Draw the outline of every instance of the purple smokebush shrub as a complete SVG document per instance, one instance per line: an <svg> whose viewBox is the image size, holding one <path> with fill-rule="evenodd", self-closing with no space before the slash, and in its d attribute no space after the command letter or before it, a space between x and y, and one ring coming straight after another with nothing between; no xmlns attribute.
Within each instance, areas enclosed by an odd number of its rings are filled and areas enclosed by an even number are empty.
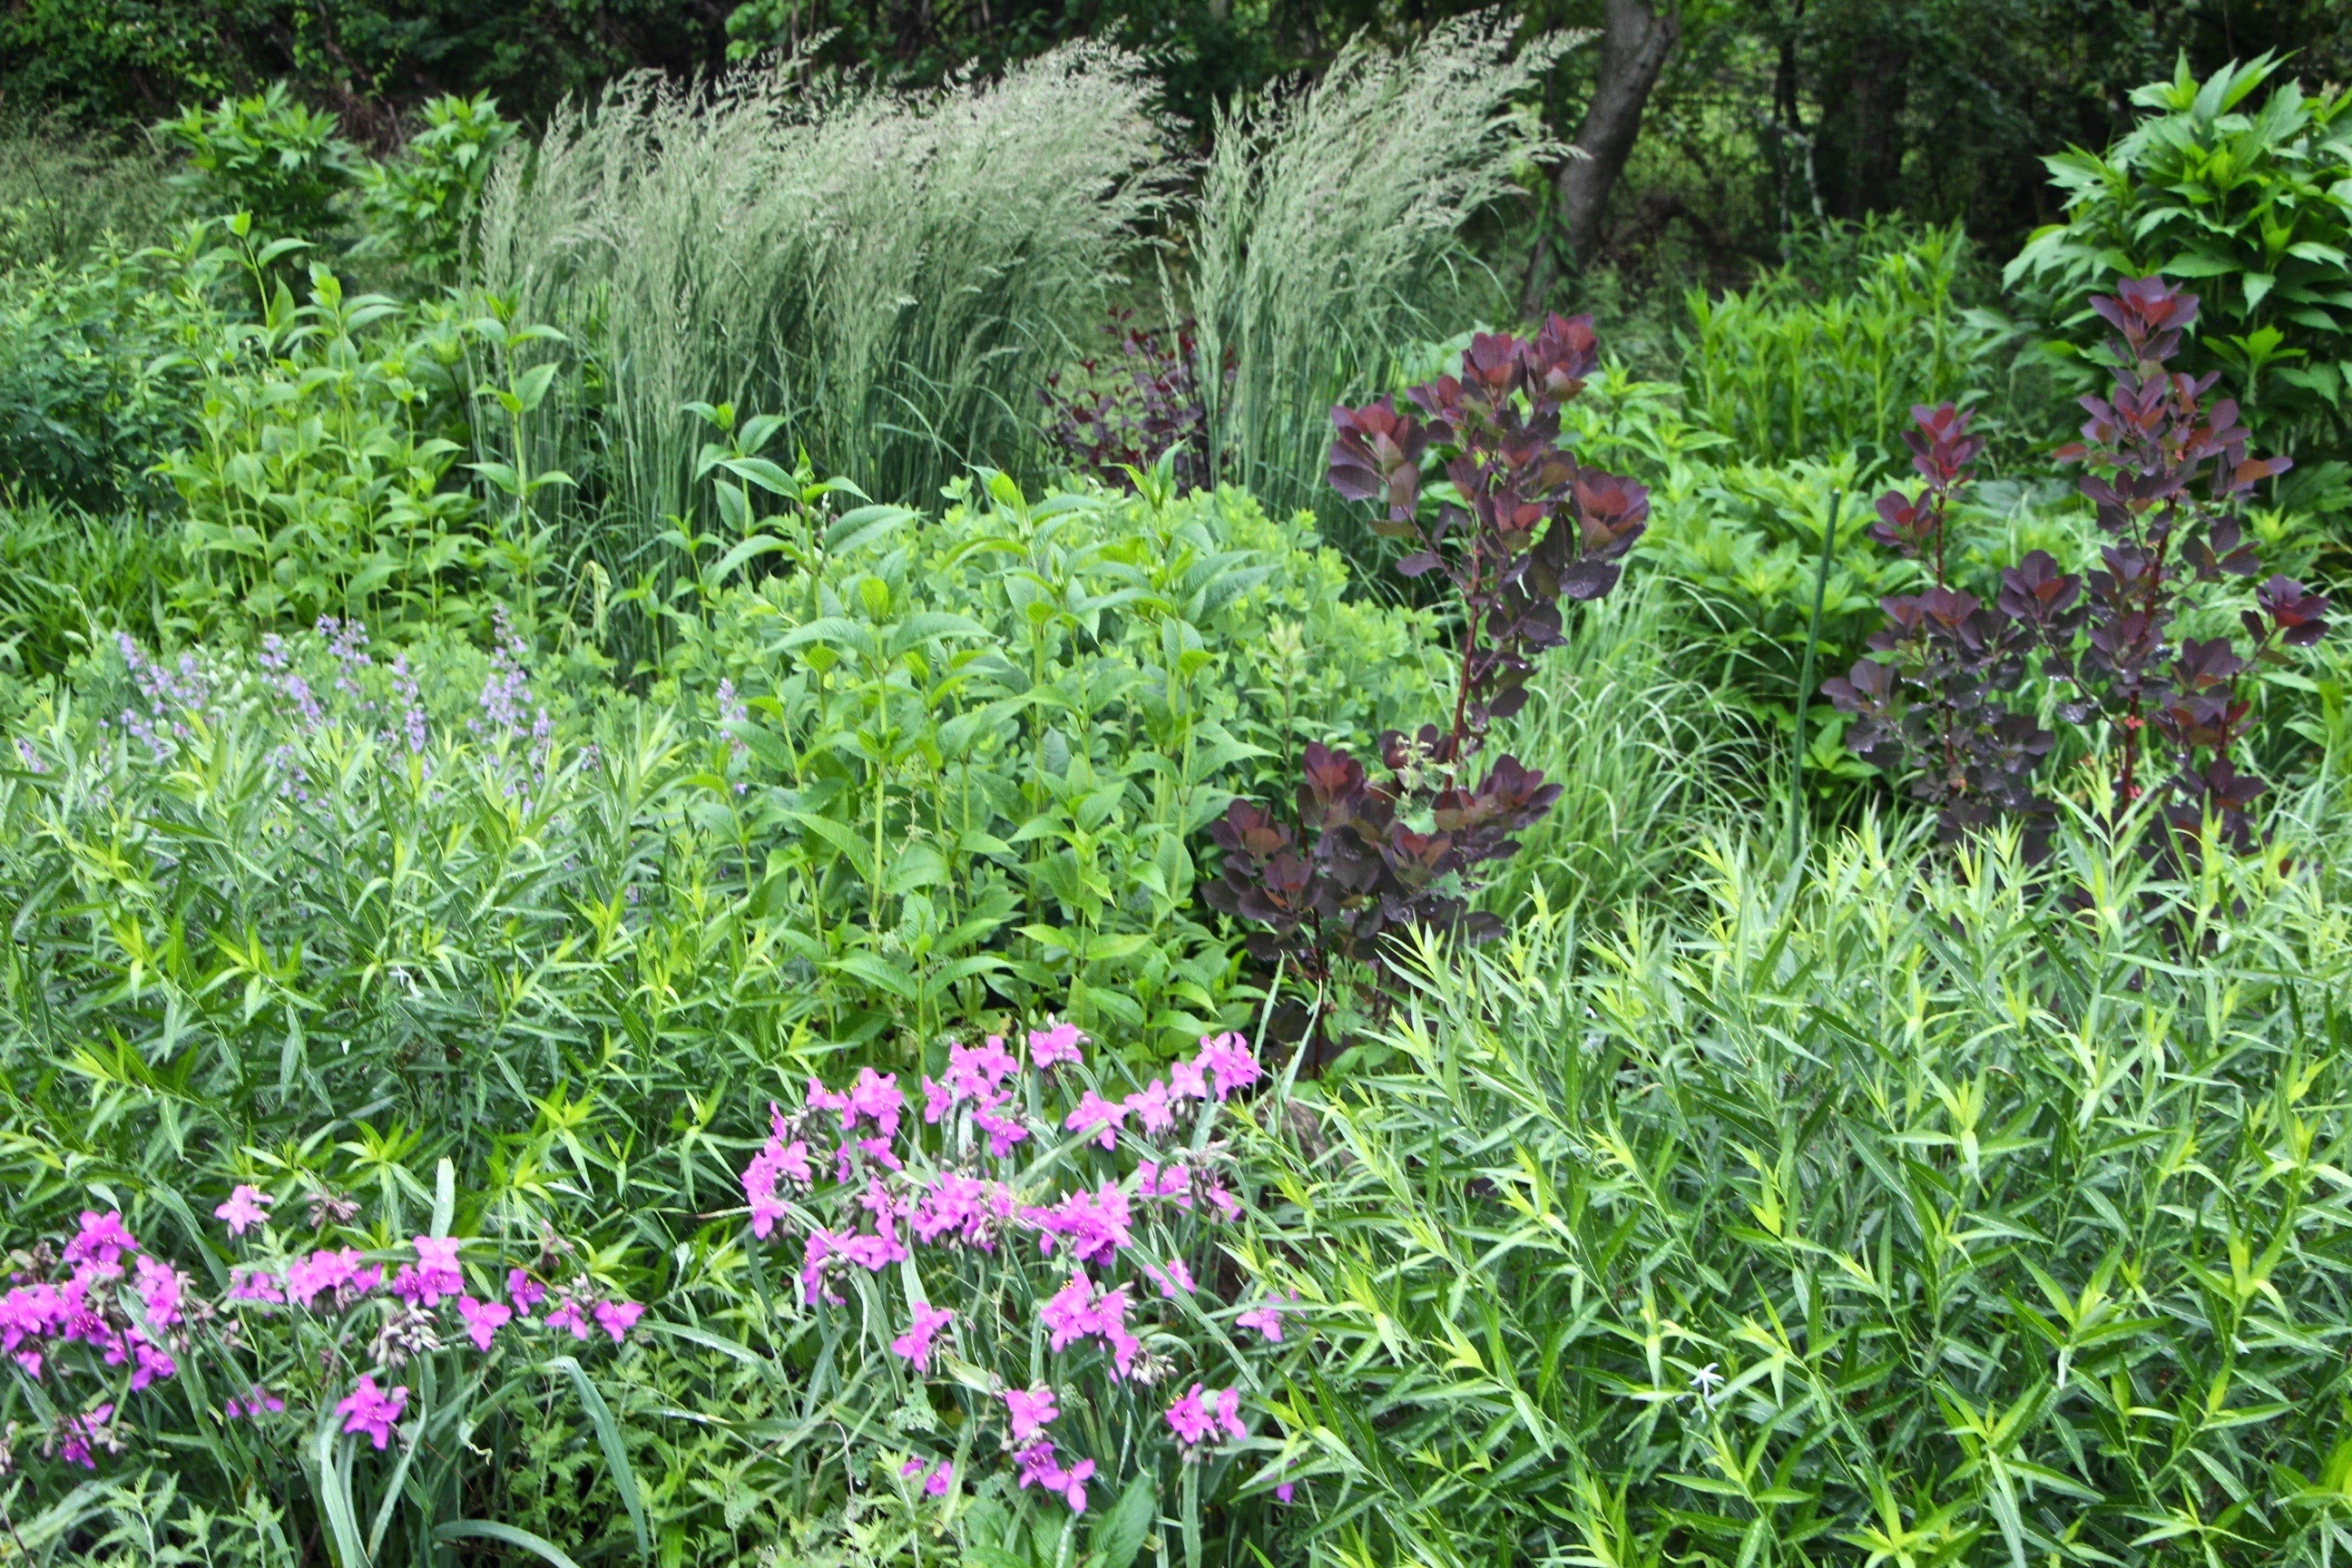
<svg viewBox="0 0 2352 1568"><path fill-rule="evenodd" d="M1869 639L1873 654L1822 688L1838 709L1855 717L1847 743L1936 808L1944 836L1952 838L2003 816L2023 818L2032 831L2053 809L2034 781L2057 740L2018 695L2035 669L2057 691L2053 712L2103 746L2116 806L2126 809L2153 791L2161 797L2167 846L2192 855L2210 831L2240 851L2254 843L2250 805L2268 786L2240 765L2253 710L2252 673L2325 635L2327 601L2284 574L2264 578L2235 618L2244 636L2178 637L2184 616L2206 606L2203 585L2261 577L2262 566L2237 510L2253 486L2289 468L2287 458L2251 458L2234 399L2209 397L2219 373L2194 377L2168 368L2197 315L2198 299L2158 278L2128 280L2093 307L2110 326L2114 381L2108 397L2085 396L2083 437L2055 454L2089 470L2078 482L2105 536L2099 568L2077 576L2039 550L2006 571L1990 601L1950 585L1945 549L1951 510L1982 447L1964 410L1916 407L1907 441L1925 486L1915 500L1895 490L1880 497L1874 538L1927 563L1932 582L1924 592L1885 599L1887 625Z"/></svg>
<svg viewBox="0 0 2352 1568"><path fill-rule="evenodd" d="M1211 906L1262 928L1251 940L1254 953L1319 985L1342 958L1387 973L1389 935L1415 927L1484 940L1501 929L1496 916L1469 908L1480 868L1517 852L1516 835L1547 814L1561 791L1507 753L1481 774L1473 768L1494 723L1520 710L1538 657L1563 642L1562 601L1591 602L1617 585L1624 555L1647 526L1648 493L1638 482L1581 464L1561 437L1560 406L1580 393L1598 361L1591 319L1552 317L1533 338L1480 333L1463 356L1461 373L1408 389L1408 410L1386 397L1360 408L1336 408L1328 479L1345 498L1380 503L1374 531L1408 547L1395 568L1408 579L1440 574L1458 613L1457 679L1447 720L1380 737L1378 777L1358 760L1318 744L1307 747L1290 817L1272 805L1236 800L1210 833L1225 856L1221 878L1203 890ZM1433 462L1443 478L1430 483L1423 469Z"/></svg>

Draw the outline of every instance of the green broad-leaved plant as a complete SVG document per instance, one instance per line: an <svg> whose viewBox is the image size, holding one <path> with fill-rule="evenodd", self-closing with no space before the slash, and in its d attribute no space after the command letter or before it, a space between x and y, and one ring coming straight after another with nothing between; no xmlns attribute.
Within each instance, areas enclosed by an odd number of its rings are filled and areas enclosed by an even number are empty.
<svg viewBox="0 0 2352 1568"><path fill-rule="evenodd" d="M2094 391L2102 374L2091 355L2104 331L2089 307L2094 294L2112 293L2123 279L2160 273L2193 287L2203 307L2202 329L2181 367L2193 374L2223 371L2241 395L2242 418L2265 446L2294 458L2298 470L2281 483L2313 499L2344 491L2343 459L2352 453L2352 91L2306 92L2292 79L2272 83L2284 62L2268 54L2196 80L2183 58L2172 79L2139 88L2132 101L2153 112L2106 153L2074 148L2044 160L2065 197L2065 217L2036 231L2003 272L2057 336L2051 352L2079 369L2082 392Z"/></svg>

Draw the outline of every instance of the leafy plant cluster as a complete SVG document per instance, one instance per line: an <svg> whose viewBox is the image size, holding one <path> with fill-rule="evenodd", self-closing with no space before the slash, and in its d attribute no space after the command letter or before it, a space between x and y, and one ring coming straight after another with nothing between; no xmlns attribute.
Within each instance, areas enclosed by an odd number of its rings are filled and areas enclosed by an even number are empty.
<svg viewBox="0 0 2352 1568"><path fill-rule="evenodd" d="M1468 770L1494 724L1524 707L1536 657L1563 641L1560 598L1587 604L1613 589L1649 512L1644 487L1580 462L1560 439L1560 405L1579 394L1598 363L1591 321L1554 317L1531 339L1481 333L1463 354L1460 376L1444 375L1408 393L1427 425L1386 397L1358 409L1335 409L1330 481L1345 497L1383 503L1374 531L1417 546L1396 563L1408 580L1441 571L1458 601L1458 659L1449 723L1384 732L1378 750L1390 778L1375 783L1354 757L1317 743L1305 751L1293 826L1264 805L1236 800L1210 832L1226 856L1220 879L1206 890L1212 906L1268 928L1252 942L1262 961L1286 960L1319 988L1339 958L1387 970L1386 935L1400 928L1456 931L1475 941L1500 931L1497 918L1468 907L1477 867L1517 852L1511 835L1541 819L1561 791L1507 753L1474 783ZM1446 487L1423 501L1423 459L1441 463Z"/></svg>
<svg viewBox="0 0 2352 1568"><path fill-rule="evenodd" d="M2053 348L2089 391L2099 375L2095 354L2105 328L2090 300L2131 278L2160 274L2198 289L2205 329L2182 349L2181 366L2194 375L2223 371L2239 393L2244 419L2256 438L2294 458L2302 471L2289 484L2311 504L2344 509L2345 460L2352 452L2352 299L2343 283L2352 237L2352 95L2339 89L2308 94L2294 80L2274 81L2283 61L2269 53L2196 79L2183 56L2172 79L2137 89L2131 101L2153 112L2104 153L2074 149L2045 158L2053 184L2065 194L2065 217L2037 230L2003 273L2057 333Z"/></svg>
<svg viewBox="0 0 2352 1568"><path fill-rule="evenodd" d="M2248 676L2325 635L2327 601L2284 574L2263 580L2233 626L2204 638L2192 636L2190 585L2260 574L2260 560L2237 511L2244 493L2291 466L2289 459L2251 458L2234 399L2207 399L2220 373L2194 376L2169 368L2198 313L2198 298L2156 278L2131 280L2094 306L2113 330L2114 387L2107 398L2085 397L2084 438L2057 454L2093 469L2078 482L2109 542L2099 552L2103 568L2078 577L2037 550L2006 571L1992 602L1950 587L1944 542L1953 499L1983 446L1954 406L1915 409L1914 464L1926 484L1916 499L1892 490L1879 499L1874 538L1931 563L1932 586L1885 600L1888 625L1870 640L1875 653L1823 689L1856 720L1847 742L1862 756L1910 775L1912 794L1935 805L1947 837L1984 825L1995 816L2048 815L2033 777L2056 740L2029 711L2009 705L2039 653L2039 674L2063 689L2053 710L2069 724L2098 721L2115 803L2126 809L2153 791L2178 841L2200 842L2211 831L2242 851L2254 839L2248 806L2266 786L2235 760L2255 709Z"/></svg>
<svg viewBox="0 0 2352 1568"><path fill-rule="evenodd" d="M1799 879L1766 847L1724 836L1702 849L1697 906L1649 926L1543 916L1454 962L1430 952L1414 1006L1378 1030L1387 1066L1326 1087L1307 1126L1270 1122L1255 1149L1289 1198L1245 1250L1319 1346L1276 1399L1335 1545L1377 1561L1851 1563L2325 1562L2352 1533L2344 1426L2347 1210L2336 1168L2346 1136L2345 923L2335 880L2218 856L2205 885L2171 883L2093 824L2067 816L2053 837L2056 879L2007 847L1958 860L1869 827L1826 846ZM2070 906L2066 887L2097 889L2088 911Z"/></svg>
<svg viewBox="0 0 2352 1568"><path fill-rule="evenodd" d="M285 81L275 81L256 95L223 97L210 107L192 103L152 129L152 137L185 160L181 182L200 216L219 217L245 212L263 240L299 239L320 247L342 238L356 222L359 247L390 258L428 282L452 282L473 255L474 226L480 197L498 155L517 132L488 95L436 97L421 106L421 126L388 161L373 158L341 134L336 117L293 99Z"/></svg>
<svg viewBox="0 0 2352 1568"><path fill-rule="evenodd" d="M1425 632L1421 616L1341 603L1343 577L1239 495L1029 498L994 474L938 520L870 505L834 517L785 510L762 521L774 553L812 563L721 599L706 626L688 626L671 668L728 721L745 841L767 844L777 909L793 910L801 959L867 991L880 1006L836 1019L837 1035L903 1026L929 1034L1003 997L1024 1008L1059 1007L1078 1026L1174 1045L1219 1027L1237 985L1226 943L1192 910L1197 836L1240 788L1309 735L1362 741L1423 689Z"/></svg>
<svg viewBox="0 0 2352 1568"><path fill-rule="evenodd" d="M1130 312L1114 312L1111 324L1118 358L1100 355L1048 374L1040 396L1046 413L1046 440L1073 468L1115 483L1132 483L1126 470L1149 470L1166 460L1169 479L1181 489L1193 489L1208 481L1213 468L1208 447L1208 399L1200 385L1199 347L1193 324L1184 322L1167 334L1129 326ZM1234 374L1230 356L1223 373L1228 386Z"/></svg>
<svg viewBox="0 0 2352 1568"><path fill-rule="evenodd" d="M0 517L0 1170L15 1203L0 1297L0 1557L62 1563L703 1563L1054 1568L1372 1562L2291 1563L2345 1554L2338 1035L2347 656L2328 638L2295 481L2192 361L2200 308L2170 283L2108 290L2116 384L2092 403L2074 497L2032 466L2025 404L1942 379L2013 338L1975 317L1948 236L1843 226L1790 238L1786 272L1708 310L1687 381L1637 382L1579 319L1489 334L1464 226L1548 150L1520 104L1550 57L1477 22L1394 54L1361 41L1320 84L1232 107L1192 188L1133 58L1097 46L932 93L761 69L694 91L629 83L515 157L487 106L450 106L386 176L268 95L193 117L202 205L234 208L159 249L15 276L15 299L108 302L58 423L128 437ZM1812 831L1780 795L1808 664L1862 653L1894 696L1813 746ZM1195 325L1047 380L1164 235L1166 315ZM1935 847L1922 812L1865 815L1846 737L1937 791L1958 842ZM1921 482L1841 510L1902 449ZM240 180L317 229L270 234ZM1375 592L1327 538L1406 574Z"/></svg>

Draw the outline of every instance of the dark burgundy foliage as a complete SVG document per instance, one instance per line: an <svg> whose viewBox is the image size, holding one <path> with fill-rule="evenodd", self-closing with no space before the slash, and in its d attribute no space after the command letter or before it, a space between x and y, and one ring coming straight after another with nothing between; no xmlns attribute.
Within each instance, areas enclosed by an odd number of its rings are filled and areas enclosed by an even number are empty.
<svg viewBox="0 0 2352 1568"><path fill-rule="evenodd" d="M1117 360L1091 359L1080 363L1078 383L1065 390L1062 373L1051 374L1040 395L1049 414L1045 438L1074 468L1132 489L1126 468L1148 470L1172 450L1173 477L1180 491L1207 484L1211 473L1208 416L1200 379L1197 343L1190 322L1178 327L1171 337L1129 326L1132 312L1118 311L1112 318ZM1228 353L1224 377L1230 385L1234 371Z"/></svg>
<svg viewBox="0 0 2352 1568"><path fill-rule="evenodd" d="M1517 852L1517 834L1543 817L1561 791L1507 754L1473 784L1471 766L1492 725L1523 707L1536 657L1563 641L1560 600L1591 601L1616 585L1622 558L1647 524L1647 491L1633 481L1582 466L1560 438L1559 405L1580 391L1598 357L1590 319L1552 317L1534 338L1479 334L1464 355L1461 372L1408 390L1409 411L1385 397L1360 408L1336 407L1328 478L1343 497L1380 503L1375 531L1407 544L1396 569L1409 578L1442 573L1462 608L1459 668L1451 723L1381 736L1379 781L1357 760L1318 744L1307 748L1292 821L1266 806L1236 800L1210 833L1224 852L1223 873L1203 893L1213 907L1267 928L1251 944L1263 962L1284 956L1311 982L1327 980L1335 957L1363 963L1385 977L1391 932L1421 927L1480 941L1500 930L1494 916L1468 909L1478 868ZM1438 461L1445 485L1425 484L1424 461Z"/></svg>
<svg viewBox="0 0 2352 1568"><path fill-rule="evenodd" d="M2084 397L2084 438L2056 454L2090 469L2078 483L2110 542L2101 549L2102 569L2077 577L2038 550L2004 574L1993 605L1948 586L1944 546L1949 513L1982 444L1967 434L1969 416L1951 407L1913 410L1918 429L1906 437L1926 486L1916 502L1892 491L1879 501L1874 538L1930 564L1933 588L1884 601L1889 624L1869 642L1874 654L1823 691L1855 719L1848 743L1873 763L1910 776L1913 794L1936 805L1948 836L2001 816L2045 816L2052 808L2031 784L2054 737L2004 701L2023 681L2030 652L2063 694L2054 710L2068 723L2103 725L2118 801L2127 805L2153 788L2167 792L2168 846L2194 853L2210 823L2242 851L2255 841L2248 807L2266 786L2234 760L2253 705L2246 679L2256 667L2325 635L2326 601L2284 575L2265 580L2239 618L2249 642L2170 637L2192 584L2257 575L2262 568L2234 509L2251 487L2288 468L2288 458L2250 458L2233 399L2205 400L2215 381L2165 370L2197 315L2197 297L2155 278L2128 280L2093 306L2113 329L2114 384L2108 398Z"/></svg>

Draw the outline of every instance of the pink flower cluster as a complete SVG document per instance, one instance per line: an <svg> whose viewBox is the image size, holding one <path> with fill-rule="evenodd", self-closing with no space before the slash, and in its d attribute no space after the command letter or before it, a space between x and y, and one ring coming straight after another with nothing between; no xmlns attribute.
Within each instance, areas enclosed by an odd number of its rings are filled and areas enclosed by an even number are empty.
<svg viewBox="0 0 2352 1568"><path fill-rule="evenodd" d="M1023 1084L1024 1064L997 1036L976 1045L950 1044L943 1073L921 1079L921 1125L910 1128L897 1078L866 1068L842 1090L811 1080L804 1110L793 1117L771 1104L769 1137L741 1173L752 1236L764 1240L793 1218L786 1184L830 1218L804 1218L800 1282L806 1303L843 1302L833 1276L850 1267L877 1274L909 1258L914 1246L997 1251L998 1239L1019 1231L1035 1236L1040 1257L1064 1256L1071 1272L1036 1308L1036 1323L1055 1355L1097 1343L1112 1381L1158 1378L1169 1369L1150 1356L1132 1320L1139 1286L1106 1277L1126 1255L1161 1298L1189 1300L1199 1288L1181 1257L1149 1260L1135 1251L1141 1205L1164 1201L1178 1212L1238 1219L1243 1205L1196 1156L1138 1161L1131 1182L1112 1175L1024 1204L1019 1177L999 1178L969 1168L983 1139L989 1159L1004 1160L1054 1121L1036 1118L1039 1080ZM1059 1125L1084 1144L1115 1152L1123 1136L1153 1142L1176 1130L1195 1105L1202 1115L1263 1079L1263 1070L1239 1035L1203 1037L1199 1052L1122 1099L1088 1085L1068 1083ZM1046 1428L1059 1415L1054 1387L1001 1392L1020 1487L1042 1486L1083 1512L1094 1461L1066 1462ZM1198 1383L1166 1413L1170 1428L1190 1447L1224 1435L1245 1438L1237 1388L1207 1391ZM929 1375L955 1312L918 1301L889 1348L919 1375ZM1062 1023L1026 1036L1027 1071L1084 1066L1084 1034ZM1282 1339L1279 1304L1268 1300L1239 1317L1271 1342ZM908 1458L900 1473L923 1476L926 1493L943 1496L952 1467ZM907 1165L923 1158L921 1128L937 1128L942 1163L926 1172ZM823 1194L814 1190L828 1152L835 1182ZM1052 1151L1054 1165L1069 1157L1066 1144Z"/></svg>
<svg viewBox="0 0 2352 1568"><path fill-rule="evenodd" d="M460 1265L461 1237L418 1236L412 1238L413 1260L399 1264L387 1282L382 1268L356 1248L320 1248L289 1259L279 1273L256 1263L233 1268L227 1302L291 1305L308 1310L341 1311L371 1296L383 1291L416 1308L432 1309L447 1300L455 1305L466 1334L479 1352L488 1352L507 1324L530 1321L531 1310L541 1300L552 1300L541 1321L585 1342L594 1326L618 1344L644 1313L641 1303L606 1298L577 1280L551 1293L519 1267L508 1273L509 1303L472 1297ZM259 1220L258 1211L268 1198L241 1186L215 1213L227 1221L234 1235Z"/></svg>
<svg viewBox="0 0 2352 1568"><path fill-rule="evenodd" d="M790 1139L782 1111L771 1101L771 1136L740 1175L741 1184L749 1205L753 1234L763 1241L772 1232L777 1221L787 1216L788 1207L777 1194L777 1182L783 1180L804 1191L813 1184L814 1174L805 1141Z"/></svg>
<svg viewBox="0 0 2352 1568"><path fill-rule="evenodd" d="M1100 1338L1112 1355L1115 1379L1123 1380L1130 1374L1142 1344L1125 1326L1130 1306L1128 1286L1098 1290L1082 1268L1074 1272L1066 1284L1039 1308L1038 1321L1048 1331L1050 1350L1059 1352L1086 1337Z"/></svg>
<svg viewBox="0 0 2352 1568"><path fill-rule="evenodd" d="M905 1478L922 1477L922 1489L926 1496L936 1497L944 1496L950 1489L953 1472L951 1461L941 1460L928 1468L920 1458L909 1458L901 1465L900 1475Z"/></svg>
<svg viewBox="0 0 2352 1568"><path fill-rule="evenodd" d="M1019 1469L1018 1487L1025 1489L1034 1484L1063 1497L1074 1512L1084 1512L1087 1503L1087 1484L1096 1470L1095 1461L1085 1460L1066 1468L1060 1464L1055 1443L1043 1432L1059 1415L1055 1394L1052 1387L1041 1385L1027 1390L1007 1389L1002 1395L1007 1408L1010 1440Z"/></svg>
<svg viewBox="0 0 2352 1568"><path fill-rule="evenodd" d="M136 1393L178 1373L171 1331L184 1324L187 1279L173 1267L144 1253L123 1225L120 1212L82 1211L76 1236L62 1249L61 1261L70 1268L64 1279L20 1282L0 1296L0 1347L30 1378L40 1379L48 1362L59 1349L78 1342L91 1348L107 1367L131 1366L130 1388ZM118 1289L128 1275L141 1309L135 1317L119 1305Z"/></svg>
<svg viewBox="0 0 2352 1568"><path fill-rule="evenodd" d="M1234 1441L1246 1440L1249 1432L1239 1418L1239 1390L1233 1388L1204 1393L1203 1385L1197 1382L1166 1411L1165 1420L1180 1440L1189 1447L1213 1439L1220 1426Z"/></svg>
<svg viewBox="0 0 2352 1568"><path fill-rule="evenodd" d="M919 1303L913 1307L913 1322L907 1331L893 1340L891 1347L894 1352L908 1360L919 1373L928 1373L936 1334L953 1321L954 1314L949 1310L932 1308Z"/></svg>

